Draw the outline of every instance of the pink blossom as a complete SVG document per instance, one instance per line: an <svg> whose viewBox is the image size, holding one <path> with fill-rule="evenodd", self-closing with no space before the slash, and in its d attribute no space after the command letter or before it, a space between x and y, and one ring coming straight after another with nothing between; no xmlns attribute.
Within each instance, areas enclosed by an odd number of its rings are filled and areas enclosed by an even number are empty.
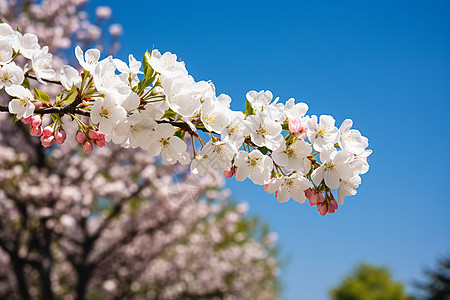
<svg viewBox="0 0 450 300"><path fill-rule="evenodd" d="M85 141L83 145L83 149L85 153L90 153L93 149L93 144L91 142L87 141Z"/></svg>
<svg viewBox="0 0 450 300"><path fill-rule="evenodd" d="M103 140L95 140L95 144L99 147L101 148L102 147L106 145L104 138Z"/></svg>
<svg viewBox="0 0 450 300"><path fill-rule="evenodd" d="M41 126L36 126L38 127L31 127L30 132L31 135L34 136L41 136L43 132L43 130Z"/></svg>
<svg viewBox="0 0 450 300"><path fill-rule="evenodd" d="M88 137L93 140L95 140L99 139L99 133L101 133L97 130L89 130L88 133Z"/></svg>
<svg viewBox="0 0 450 300"><path fill-rule="evenodd" d="M231 168L228 170L224 171L224 176L227 178L231 178L233 175L233 169Z"/></svg>
<svg viewBox="0 0 450 300"><path fill-rule="evenodd" d="M85 141L86 137L84 132L79 131L76 133L75 140L79 143L83 143Z"/></svg>
<svg viewBox="0 0 450 300"><path fill-rule="evenodd" d="M44 138L48 138L53 135L53 128L49 126L48 126L44 128L43 131L42 137Z"/></svg>
<svg viewBox="0 0 450 300"><path fill-rule="evenodd" d="M302 139L306 138L307 134L307 128L306 126L302 124L301 120L297 118L292 118L294 119L289 119L289 130L290 132L295 134L297 138Z"/></svg>
<svg viewBox="0 0 450 300"><path fill-rule="evenodd" d="M41 125L42 121L41 117L37 115L32 115L34 116L30 116L30 120L29 124L33 127L37 127Z"/></svg>
<svg viewBox="0 0 450 300"><path fill-rule="evenodd" d="M30 116L26 118L21 118L21 121L25 124L30 124L32 116Z"/></svg>
<svg viewBox="0 0 450 300"><path fill-rule="evenodd" d="M316 205L320 203L323 203L325 200L323 195L322 192L313 191L309 188L310 189L305 190L305 197L309 199L309 203L311 206Z"/></svg>
<svg viewBox="0 0 450 300"><path fill-rule="evenodd" d="M59 130L54 133L56 143L61 145L62 144L63 144L66 138L66 132L63 130Z"/></svg>
<svg viewBox="0 0 450 300"><path fill-rule="evenodd" d="M334 213L337 208L338 210L338 203L334 198L330 200L330 203L328 207L328 213Z"/></svg>
<svg viewBox="0 0 450 300"><path fill-rule="evenodd" d="M328 211L327 207L326 202L322 202L322 203L317 204L317 211L321 214L319 215L324 216L327 212Z"/></svg>
<svg viewBox="0 0 450 300"><path fill-rule="evenodd" d="M50 137L45 137L44 134L41 137L41 142L43 147L47 147L46 148L51 146L55 141L55 137L52 135L48 136ZM44 127L44 131L45 133L45 129Z"/></svg>

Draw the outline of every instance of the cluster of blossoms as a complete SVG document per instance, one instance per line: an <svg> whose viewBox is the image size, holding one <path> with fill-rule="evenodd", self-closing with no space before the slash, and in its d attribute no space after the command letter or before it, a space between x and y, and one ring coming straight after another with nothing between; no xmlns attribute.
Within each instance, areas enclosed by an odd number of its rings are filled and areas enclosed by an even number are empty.
<svg viewBox="0 0 450 300"><path fill-rule="evenodd" d="M347 118L338 129L333 117L328 115L316 116L307 116L308 105L304 103L296 103L292 97L284 104L275 99L270 91L248 91L245 112L230 110L231 98L226 94L217 95L213 83L204 81L196 81L189 75L184 63L177 60L177 56L169 52L162 54L157 50L145 53L142 63L130 55L127 63L111 56L100 60L101 52L97 49L90 49L85 52L78 46L75 51L76 58L83 69L79 71L73 67L66 65L61 69L60 82L64 89L53 102L45 93L34 88L34 97L27 77L31 76L44 83L56 73L50 67L52 57L46 47L40 48L35 35L21 34L5 24L0 24L0 87L14 98L9 104L9 112L16 115L17 119L30 117L36 114L49 114L52 118L51 128L56 132L64 130L62 116L68 115L79 124L76 140L82 144L85 152L91 152L94 144L102 147L107 140L126 148L143 148L152 156L161 155L162 161L171 164L177 163L190 164L191 173L203 176L210 172L223 172L228 177L235 176L239 182L248 178L257 185L262 185L282 203L292 198L302 204L308 197L311 205L316 205L321 215L334 212L346 196L354 195L361 181L360 176L368 171L367 157L372 153L368 149L368 139L362 136L358 130L352 129L353 122ZM32 69L23 69L15 65L13 59L20 54L31 60ZM53 140L44 129L41 140L44 146L52 145L51 140L58 141L55 135ZM338 202L331 193L337 188ZM81 116L89 116L89 120L84 120Z"/></svg>

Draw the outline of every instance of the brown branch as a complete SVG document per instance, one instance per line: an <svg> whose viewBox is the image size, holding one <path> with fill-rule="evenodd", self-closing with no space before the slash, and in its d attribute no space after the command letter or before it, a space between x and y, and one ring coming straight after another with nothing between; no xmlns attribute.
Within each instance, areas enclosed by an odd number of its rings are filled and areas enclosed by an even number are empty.
<svg viewBox="0 0 450 300"><path fill-rule="evenodd" d="M70 114L68 113L81 115L89 117L90 116L90 112L70 105L62 107L58 107L40 108L34 110L34 113L38 114L42 114L42 115L55 113L61 115L68 114ZM9 112L8 106L4 105L0 105L0 112Z"/></svg>
<svg viewBox="0 0 450 300"><path fill-rule="evenodd" d="M42 81L53 84L62 85L60 81L47 79L43 78L41 78L41 82ZM25 75L25 76L31 79L37 80L38 82L38 78L36 76L28 74L27 72Z"/></svg>

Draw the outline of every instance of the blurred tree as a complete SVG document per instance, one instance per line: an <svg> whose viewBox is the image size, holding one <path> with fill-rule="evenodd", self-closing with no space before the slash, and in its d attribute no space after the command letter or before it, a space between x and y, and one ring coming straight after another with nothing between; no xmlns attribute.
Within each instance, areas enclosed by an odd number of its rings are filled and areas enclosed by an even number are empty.
<svg viewBox="0 0 450 300"><path fill-rule="evenodd" d="M427 278L427 282L421 282L414 284L425 294L421 297L417 297L420 299L429 300L450 300L450 255L446 255L448 256L440 259L437 266L434 270L430 269L425 270L425 274Z"/></svg>
<svg viewBox="0 0 450 300"><path fill-rule="evenodd" d="M261 228L256 220L245 217L246 205L234 205L227 203L228 193L223 187L223 178L212 175L203 177L192 176L184 165L163 165L143 151L130 149L125 151L113 146L95 151L88 156L84 155L75 140L67 140L63 147L42 148L38 138L30 136L27 126L19 122L13 125L11 116L3 113L0 117L0 299L271 299L277 299L279 287L276 276L278 268L274 235ZM0 1L0 16L23 30L36 33L43 42L54 50L60 49L61 63L65 60L63 48L75 38L89 44L101 35L89 21L81 9L86 0ZM106 7L97 11L97 17L103 20L111 14ZM8 99L5 93L0 91L0 102ZM77 130L69 125L65 127L68 132ZM118 32L117 25L111 34Z"/></svg>
<svg viewBox="0 0 450 300"><path fill-rule="evenodd" d="M404 290L403 284L392 280L391 275L388 269L384 267L378 267L367 264L360 264L343 280L341 284L333 288L330 293L331 299L336 300L406 300L410 299Z"/></svg>

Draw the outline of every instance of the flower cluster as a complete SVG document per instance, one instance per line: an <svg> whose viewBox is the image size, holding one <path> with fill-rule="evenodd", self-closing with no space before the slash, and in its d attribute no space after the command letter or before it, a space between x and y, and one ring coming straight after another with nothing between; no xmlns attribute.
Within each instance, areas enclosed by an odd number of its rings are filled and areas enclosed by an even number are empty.
<svg viewBox="0 0 450 300"><path fill-rule="evenodd" d="M81 72L71 66L65 65L60 73L61 93L53 100L43 92L34 88L34 97L27 77L32 76L42 82L56 74L50 67L52 57L47 48L39 46L36 35L21 34L5 24L0 24L0 88L5 87L6 92L14 98L9 104L9 110L17 119L30 117L37 113L44 115L49 113L52 118L51 128L56 132L62 132L64 123L62 117L65 113L78 123L77 141L83 144L84 152L91 152L94 144L101 147L107 142L118 144L125 148L143 148L152 156L161 155L162 162L172 164L176 163L189 164L191 172L202 176L210 172L223 172L228 177L235 176L239 182L248 178L255 184L264 186L269 193L274 193L279 202L286 202L291 198L302 204L308 197L322 215L334 212L346 196L354 195L361 181L360 176L368 171L367 157L372 153L368 149L368 139L362 136L358 130L352 129L353 122L347 118L338 129L333 117L328 115L316 116L307 116L308 104L296 102L292 97L284 104L269 91L249 91L246 96L246 108L244 112L230 110L231 97L224 94L217 95L213 83L204 81L196 81L188 72L184 63L178 60L176 55L169 52L162 54L157 50L145 53L142 63L130 55L127 63L111 56L101 59L100 49L90 49L85 52L77 46L74 54L82 68ZM19 54L31 59L32 69L21 69L13 61ZM47 133L44 128L41 139L43 146L50 146L57 137ZM331 193L337 188L338 202ZM38 135L36 128L32 125L33 134ZM90 116L88 121L79 116Z"/></svg>

